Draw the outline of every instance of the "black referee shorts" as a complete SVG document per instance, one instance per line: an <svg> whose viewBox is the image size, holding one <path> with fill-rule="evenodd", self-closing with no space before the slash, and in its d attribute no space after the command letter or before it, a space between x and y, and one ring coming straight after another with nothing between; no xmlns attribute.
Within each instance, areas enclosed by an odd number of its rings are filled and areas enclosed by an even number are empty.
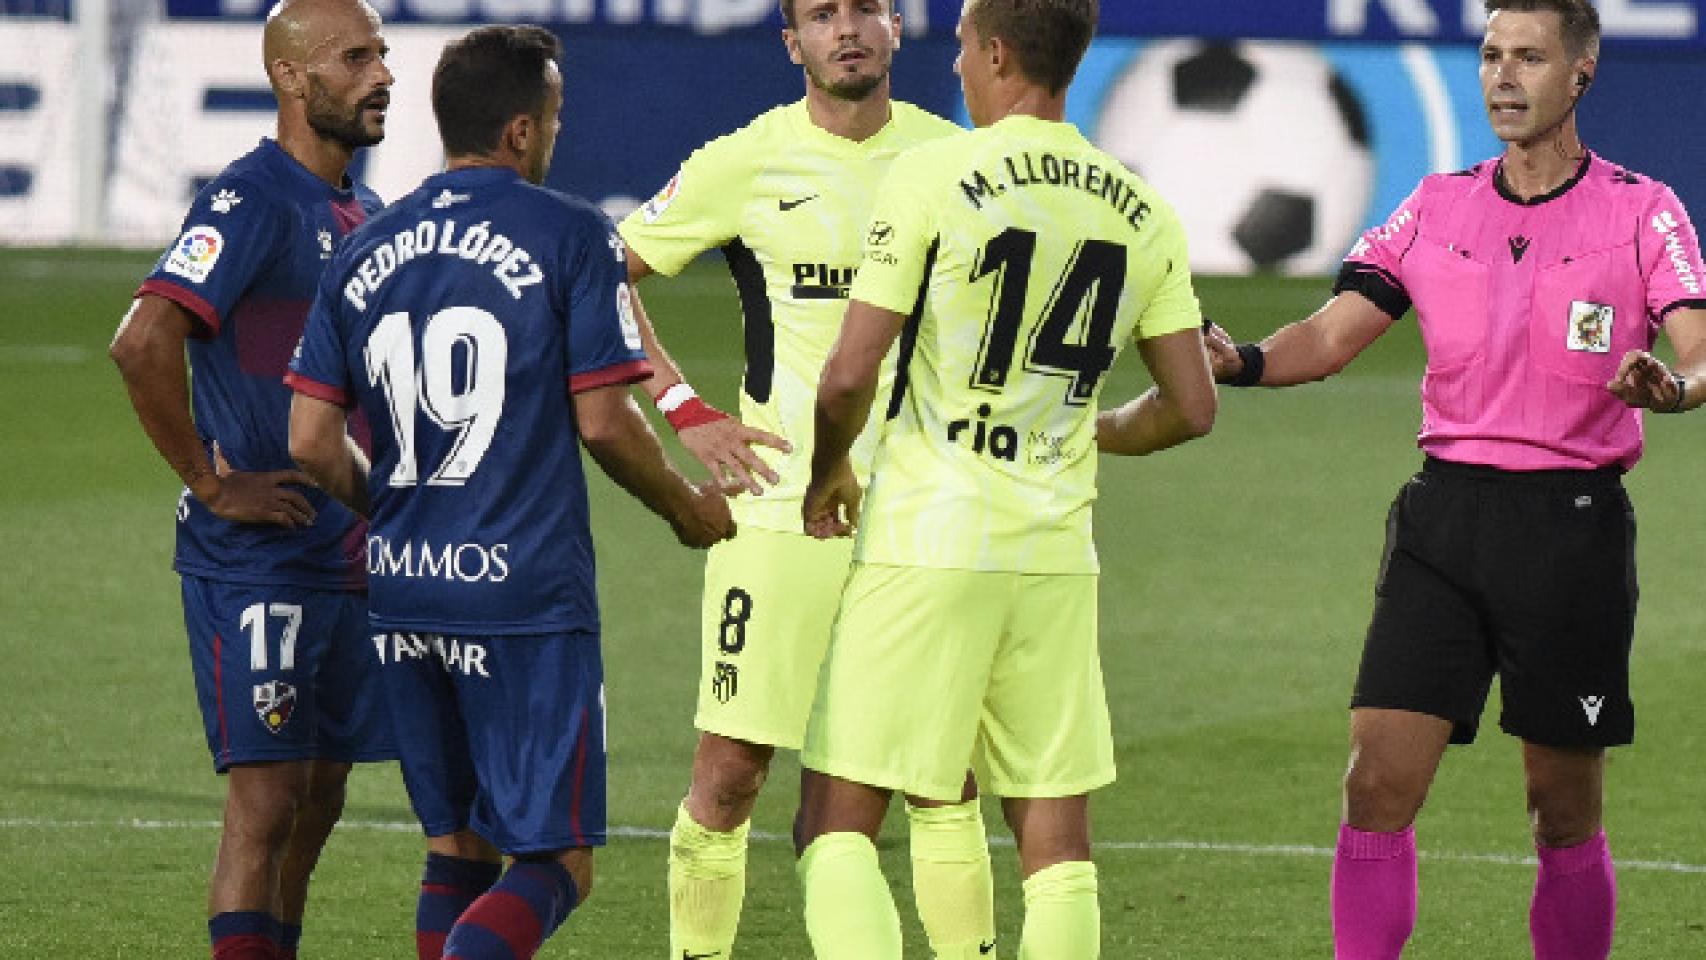
<svg viewBox="0 0 1706 960"><path fill-rule="evenodd" d="M1503 706L1499 726L1509 734L1542 745L1566 748L1610 747L1632 742L1635 719L1627 680L1637 598L1634 514L1617 470L1516 472L1431 460L1401 490L1391 508L1373 612L1351 706L1402 709L1438 716L1454 723L1452 743L1473 743L1494 673L1500 677Z"/></svg>

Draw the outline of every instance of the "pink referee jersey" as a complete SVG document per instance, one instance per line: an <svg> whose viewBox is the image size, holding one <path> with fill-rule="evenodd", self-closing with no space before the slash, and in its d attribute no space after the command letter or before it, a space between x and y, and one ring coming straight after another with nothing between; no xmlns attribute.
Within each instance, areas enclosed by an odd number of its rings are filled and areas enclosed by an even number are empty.
<svg viewBox="0 0 1706 960"><path fill-rule="evenodd" d="M1489 160L1460 173L1427 176L1387 223L1364 234L1346 259L1334 290L1360 292L1396 319L1414 303L1427 353L1419 447L1439 459L1516 471L1632 467L1643 451L1641 416L1605 389L1627 350L1650 348L1667 315L1682 307L1706 308L1706 277L1697 236L1683 207L1669 187L1589 154L1574 177L1555 192L1526 202L1511 195L1498 175L1501 161Z"/></svg>

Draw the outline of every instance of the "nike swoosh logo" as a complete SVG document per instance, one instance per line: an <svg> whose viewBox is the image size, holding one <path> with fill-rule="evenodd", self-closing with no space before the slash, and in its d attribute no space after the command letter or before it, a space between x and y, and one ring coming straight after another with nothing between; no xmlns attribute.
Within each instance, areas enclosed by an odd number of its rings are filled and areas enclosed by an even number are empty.
<svg viewBox="0 0 1706 960"><path fill-rule="evenodd" d="M683 951L682 960L704 960L721 955L721 951L715 951L708 953L696 954Z"/></svg>
<svg viewBox="0 0 1706 960"><path fill-rule="evenodd" d="M810 201L815 199L820 195L813 195L800 199L791 201L789 200L778 200L780 212L789 212Z"/></svg>

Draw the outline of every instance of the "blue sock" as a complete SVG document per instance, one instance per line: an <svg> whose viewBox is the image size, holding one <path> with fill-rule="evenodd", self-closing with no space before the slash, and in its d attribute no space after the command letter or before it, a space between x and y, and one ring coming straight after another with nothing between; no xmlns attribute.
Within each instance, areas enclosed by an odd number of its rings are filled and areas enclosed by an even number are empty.
<svg viewBox="0 0 1706 960"><path fill-rule="evenodd" d="M297 952L302 934L302 925L281 922L279 930L279 953L281 960L296 960Z"/></svg>
<svg viewBox="0 0 1706 960"><path fill-rule="evenodd" d="M443 960L528 960L569 915L579 897L573 878L559 862L554 860L516 861L492 889L482 896L464 912L445 943Z"/></svg>
<svg viewBox="0 0 1706 960"><path fill-rule="evenodd" d="M446 938L464 911L497 882L502 871L501 863L467 859L429 852L423 872L416 916L416 944L418 960L438 960L443 955Z"/></svg>
<svg viewBox="0 0 1706 960"><path fill-rule="evenodd" d="M211 944L211 954L214 960L275 960L279 941L279 923L274 917L264 911L233 911L219 914L209 919L208 927Z"/></svg>

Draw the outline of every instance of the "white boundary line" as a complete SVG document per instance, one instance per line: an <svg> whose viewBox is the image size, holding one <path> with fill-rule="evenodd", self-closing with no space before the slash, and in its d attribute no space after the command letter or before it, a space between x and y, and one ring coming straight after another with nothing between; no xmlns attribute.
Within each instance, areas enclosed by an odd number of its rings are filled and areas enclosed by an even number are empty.
<svg viewBox="0 0 1706 960"><path fill-rule="evenodd" d="M1272 845L1175 840L1148 841L1095 841L1093 847L1098 852L1177 852L1270 857L1328 859L1334 855L1333 848L1308 845ZM40 818L0 818L0 830L61 829L169 830L218 830L222 824L211 820L60 820ZM1535 866L1538 860L1534 856L1425 851L1419 853L1422 860L1446 863L1474 863L1507 866ZM1706 865L1675 861L1615 859L1617 870L1706 876ZM412 822L341 820L339 829L386 833L419 834L419 825ZM643 827L615 826L608 831L611 837L658 841L668 840L670 831ZM755 830L750 835L753 840L768 843L790 842L787 835ZM991 838L991 846L1012 847L1012 838L998 835Z"/></svg>

